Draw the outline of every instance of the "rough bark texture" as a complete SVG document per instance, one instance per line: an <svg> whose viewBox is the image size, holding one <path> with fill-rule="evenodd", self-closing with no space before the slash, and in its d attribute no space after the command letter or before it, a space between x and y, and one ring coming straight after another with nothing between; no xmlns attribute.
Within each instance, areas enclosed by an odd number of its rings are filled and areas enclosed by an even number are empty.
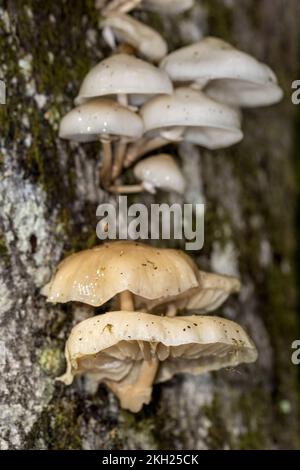
<svg viewBox="0 0 300 470"><path fill-rule="evenodd" d="M297 338L296 287L294 266L295 236L294 217L296 197L293 156L294 107L290 104L290 82L297 78L298 0L198 0L194 9L181 17L168 18L142 13L138 15L168 38L170 49L192 41L207 33L220 36L268 63L276 70L287 97L279 106L244 113L245 141L231 150L211 153L188 145L169 148L181 160L189 185L184 201L207 202L205 248L195 255L202 268L241 274L243 288L239 298L230 301L218 313L238 321L248 329L257 344L260 355L256 365L198 377L182 376L155 388L152 403L136 416L120 410L116 400L102 385L95 395L83 378L68 388L52 381L64 368L63 347L65 339L73 324L93 313L91 308L68 304L63 306L46 304L39 291L60 259L68 253L97 244L95 207L109 197L97 187L99 162L97 145L73 145L60 141L57 134L59 119L71 106L83 76L91 66L109 53L102 41L93 0L25 1L0 1L0 71L8 90L7 105L0 107L1 174L0 185L1 262L0 279L1 336L0 341L0 448L87 449L181 448L213 449L217 448L248 449L299 447L297 367L291 364L291 341ZM167 198L161 193L156 199L161 201Z"/></svg>

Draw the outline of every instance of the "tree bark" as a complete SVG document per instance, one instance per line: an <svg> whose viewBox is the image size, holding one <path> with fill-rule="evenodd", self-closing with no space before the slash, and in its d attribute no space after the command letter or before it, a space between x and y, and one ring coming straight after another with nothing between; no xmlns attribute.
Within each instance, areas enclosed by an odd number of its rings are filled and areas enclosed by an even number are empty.
<svg viewBox="0 0 300 470"><path fill-rule="evenodd" d="M205 246L195 257L202 269L214 269L241 275L243 288L239 298L232 299L217 313L240 323L248 329L259 350L259 359L256 364L197 377L180 376L167 383L155 386L152 403L137 415L121 411L114 396L102 385L95 394L83 378L67 388L53 380L64 369L63 346L72 325L95 312L92 308L74 304L58 305L46 304L40 290L61 258L70 253L97 244L95 210L99 203L115 199L98 188L100 150L95 144L73 145L58 138L58 121L71 108L84 74L110 52L102 41L98 25L99 15L91 1L8 0L0 2L0 77L7 85L7 104L0 107L1 172L0 187L0 254L0 317L1 325L0 352L0 448L5 449L137 449L221 449L299 448L299 416L297 367L291 364L291 342L297 338L295 250L295 215L297 199L294 156L295 107L291 103L291 81L297 78L299 1L295 0L197 0L192 10L179 17L163 17L142 12L135 14L159 30L167 38L170 50L198 39L204 34L217 35L266 62L274 69L285 92L285 98L280 105L244 112L244 141L227 151L209 152L190 145L170 146L169 150L182 159L188 189L181 202L206 202ZM164 195L158 195L157 203L168 198ZM149 204L154 198L147 196L144 200Z"/></svg>

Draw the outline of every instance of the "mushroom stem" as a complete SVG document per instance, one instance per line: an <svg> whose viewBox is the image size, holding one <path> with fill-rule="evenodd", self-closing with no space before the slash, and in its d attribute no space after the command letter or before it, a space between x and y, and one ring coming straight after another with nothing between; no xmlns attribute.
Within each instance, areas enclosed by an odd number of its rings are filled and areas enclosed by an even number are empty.
<svg viewBox="0 0 300 470"><path fill-rule="evenodd" d="M102 144L103 150L103 155L102 166L100 172L100 178L101 184L104 188L105 187L109 184L111 180L112 158L112 152L111 145L110 141L109 141L105 139L100 139Z"/></svg>
<svg viewBox="0 0 300 470"><path fill-rule="evenodd" d="M116 151L113 165L112 170L112 178L113 182L116 178L118 178L122 172L123 168L123 163L124 161L127 144L123 139L120 139L116 146Z"/></svg>
<svg viewBox="0 0 300 470"><path fill-rule="evenodd" d="M153 358L148 361L143 361L140 370L137 381L132 384L125 384L123 385L117 382L106 381L107 385L120 400L120 404L123 409L127 409L132 412L139 412L142 408L144 404L149 404L152 393L152 386L158 369L159 363L158 358Z"/></svg>
<svg viewBox="0 0 300 470"><path fill-rule="evenodd" d="M114 161L112 169L112 180L114 181L121 173L122 172L124 159L127 146L123 138L122 140L122 137L116 145L116 151L114 159ZM117 94L117 100L120 105L126 107L128 107L128 98L127 94Z"/></svg>
<svg viewBox="0 0 300 470"><path fill-rule="evenodd" d="M135 308L134 303L134 299L133 295L130 291L126 290L127 291L124 291L119 294L120 302L120 307L122 311L134 311Z"/></svg>
<svg viewBox="0 0 300 470"><path fill-rule="evenodd" d="M170 143L170 141L165 139L162 137L156 137L150 140L144 138L139 140L138 142L129 146L124 163L124 167L128 168L136 161L149 152L153 151L166 145Z"/></svg>
<svg viewBox="0 0 300 470"><path fill-rule="evenodd" d="M121 193L130 194L143 192L145 189L143 185L144 184L137 184L135 185L114 185L109 187L109 191L113 193L117 193L117 194Z"/></svg>
<svg viewBox="0 0 300 470"><path fill-rule="evenodd" d="M177 308L175 304L174 303L170 303L167 307L166 316L171 317L175 317L177 314Z"/></svg>
<svg viewBox="0 0 300 470"><path fill-rule="evenodd" d="M128 106L128 99L127 94L121 93L117 95L117 100L120 105L126 107Z"/></svg>

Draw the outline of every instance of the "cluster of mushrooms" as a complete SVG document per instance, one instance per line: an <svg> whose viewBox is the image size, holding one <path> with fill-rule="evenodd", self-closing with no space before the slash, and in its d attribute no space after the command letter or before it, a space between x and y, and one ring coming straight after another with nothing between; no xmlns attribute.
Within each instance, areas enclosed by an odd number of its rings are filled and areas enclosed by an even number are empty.
<svg viewBox="0 0 300 470"><path fill-rule="evenodd" d="M74 327L67 341L65 351L68 371L58 379L69 385L76 375L87 374L98 382L104 382L120 400L121 407L136 412L150 402L153 384L168 380L176 374L184 372L198 374L222 368L255 361L257 357L257 351L253 343L244 330L234 322L218 317L203 315L217 309L231 294L240 291L240 281L235 278L200 271L190 257L181 251L167 248L161 249L130 241L115 241L73 254L62 261L50 282L42 289L49 302L64 302L75 301L98 307L113 299L114 311L94 316L81 322ZM180 311L192 311L198 315L176 316Z"/></svg>
<svg viewBox="0 0 300 470"><path fill-rule="evenodd" d="M270 68L218 38L207 37L196 43L167 54L167 44L157 32L127 14L132 8L142 8L167 14L178 13L192 6L194 0L114 0L110 2L97 0L96 4L101 10L101 25L105 39L113 51L111 56L103 60L86 74L75 101L75 107L61 121L59 134L61 138L82 142L100 141L102 148L100 183L105 190L115 193L137 193L143 191L154 193L159 189L184 193L185 181L180 169L171 155L159 153L166 144L186 141L211 149L225 148L237 143L243 138L240 108L269 105L279 101L283 95L274 74ZM113 304L113 311L86 319L74 327L67 341L65 351L68 371L58 379L70 385L76 375L89 374L97 383L104 382L118 398L122 408L137 412L150 402L153 384L168 380L176 374L184 372L199 374L257 360L257 349L247 334L237 323L219 317L204 315L217 309L231 294L239 292L241 284L237 278L200 271L191 258L179 250L154 248L141 243L114 241L76 253L64 259L43 291L49 302L79 302L98 307L111 300ZM124 171L134 163L133 172L137 180L137 184L125 185L120 179ZM191 310L194 315L186 315Z"/></svg>
<svg viewBox="0 0 300 470"><path fill-rule="evenodd" d="M163 147L171 143L186 141L210 149L222 149L237 143L243 138L240 108L268 105L279 101L283 95L273 72L269 67L218 38L207 37L196 43L167 54L167 44L160 34L125 12L137 6L156 11L176 13L192 6L192 1L148 0L138 1L118 0L109 3L101 9L103 36L112 49L112 55L103 60L89 71L82 83L73 109L62 119L60 126L60 137L80 142L100 141L103 149L100 176L100 184L105 190L116 193L138 193L144 191L155 193L157 189L184 193L185 180L179 167L172 156L161 152ZM125 185L119 180L123 172L134 163L133 173L137 180L137 184Z"/></svg>

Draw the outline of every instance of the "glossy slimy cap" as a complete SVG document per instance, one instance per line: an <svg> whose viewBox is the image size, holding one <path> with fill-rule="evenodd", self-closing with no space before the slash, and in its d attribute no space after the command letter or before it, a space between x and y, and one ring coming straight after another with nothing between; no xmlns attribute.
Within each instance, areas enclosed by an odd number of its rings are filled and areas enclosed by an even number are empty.
<svg viewBox="0 0 300 470"><path fill-rule="evenodd" d="M213 37L207 37L194 44L179 49L165 57L162 61L160 67L166 71L174 82L190 82L196 87L202 89L211 97L227 104L243 107L253 107L270 105L281 100L283 93L277 82L274 72L266 65L258 61L250 55L240 51L224 41Z"/></svg>
<svg viewBox="0 0 300 470"><path fill-rule="evenodd" d="M129 94L172 94L173 88L171 81L165 71L147 62L127 54L116 54L100 62L100 63L90 70L83 81L79 93L75 101L76 104L80 104L89 99L106 95Z"/></svg>
<svg viewBox="0 0 300 470"><path fill-rule="evenodd" d="M86 142L95 141L105 137L110 138L110 136L122 136L130 140L139 138L143 133L143 123L140 117L129 109L120 105L112 100L100 98L91 100L81 105L76 107L66 114L61 121L59 131L59 136L64 139L72 140L80 142Z"/></svg>

